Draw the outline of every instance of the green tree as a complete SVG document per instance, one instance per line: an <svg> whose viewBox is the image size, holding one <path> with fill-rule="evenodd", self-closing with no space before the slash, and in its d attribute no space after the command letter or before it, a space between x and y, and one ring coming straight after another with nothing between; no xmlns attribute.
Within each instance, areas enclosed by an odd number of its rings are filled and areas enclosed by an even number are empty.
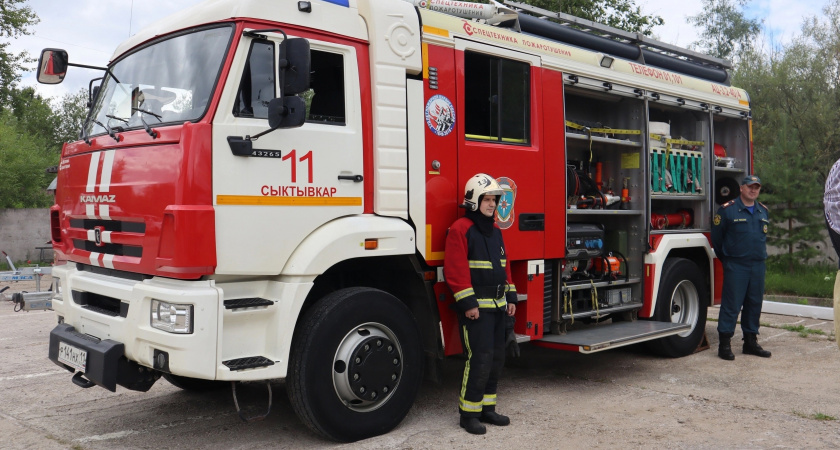
<svg viewBox="0 0 840 450"><path fill-rule="evenodd" d="M24 65L32 62L27 53L23 52L17 54L9 52L8 48L10 44L7 40L32 33L28 29L40 21L30 7L24 6L25 0L0 0L0 111L5 109L20 78L20 72L24 69Z"/></svg>
<svg viewBox="0 0 840 450"><path fill-rule="evenodd" d="M66 94L59 100L53 101L53 105L55 121L55 130L54 135L59 150L61 149L61 145L66 142L71 142L79 139L79 133L88 114L88 90L85 88L81 88L76 93L70 94Z"/></svg>
<svg viewBox="0 0 840 450"><path fill-rule="evenodd" d="M763 191L760 200L769 207L771 222L768 233L768 240L773 246L781 248L786 251L772 259L778 259L787 266L790 273L794 273L797 262L806 263L819 253L809 244L822 240L820 233L825 227L819 205L822 194L822 186L814 181L814 177L808 175L813 163L813 150L806 147L804 155L801 146L801 138L786 118L782 117L774 141L762 153L762 157L757 159L755 166L763 181Z"/></svg>
<svg viewBox="0 0 840 450"><path fill-rule="evenodd" d="M518 0L519 2L554 12L560 12L628 31L639 33L650 36L655 26L664 24L664 20L660 16L643 14L640 7L636 5L635 0ZM475 0L481 3L490 3L490 0Z"/></svg>
<svg viewBox="0 0 840 450"><path fill-rule="evenodd" d="M47 207L52 203L52 199L46 192L46 188L52 179L52 175L46 173L44 169L57 163L57 157L46 149L43 139L31 133L27 132L14 115L7 111L0 111L0 177L0 208L20 208Z"/></svg>
<svg viewBox="0 0 840 450"><path fill-rule="evenodd" d="M740 62L733 72L733 83L746 89L750 94L753 118L753 144L757 173L768 188L761 200L770 205L773 230L770 241L774 245L785 246L786 254L780 258L789 263L795 260L806 261L813 254L805 248L821 239L817 232L824 227L821 199L827 171L839 156L840 130L837 125L840 121L840 64L836 57L840 47L840 0L833 0L824 10L821 16L808 19L802 27L802 33L789 44L767 52L754 48L747 48L740 54Z"/></svg>
<svg viewBox="0 0 840 450"><path fill-rule="evenodd" d="M746 4L748 0L702 0L703 7L697 15L688 17L689 23L701 28L700 39L691 45L694 49L715 57L737 61L739 55L744 51L752 47L755 40L761 30L761 21L746 18L741 10Z"/></svg>
<svg viewBox="0 0 840 450"><path fill-rule="evenodd" d="M556 12L560 12L607 25L627 31L641 33L648 36L652 35L653 27L664 24L664 20L660 17L655 15L644 15L634 0L524 0L523 3Z"/></svg>
<svg viewBox="0 0 840 450"><path fill-rule="evenodd" d="M51 148L55 147L56 139L54 135L54 118L52 108L49 101L36 92L33 87L27 87L20 89L11 90L8 111L16 117L19 130L35 137L45 142L46 146Z"/></svg>

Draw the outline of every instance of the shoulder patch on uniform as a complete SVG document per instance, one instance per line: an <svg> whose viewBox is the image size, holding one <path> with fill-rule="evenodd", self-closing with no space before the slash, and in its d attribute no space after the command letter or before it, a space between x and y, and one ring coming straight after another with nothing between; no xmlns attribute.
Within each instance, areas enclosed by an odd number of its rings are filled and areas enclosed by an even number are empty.
<svg viewBox="0 0 840 450"><path fill-rule="evenodd" d="M726 208L734 204L735 202L735 200L730 200L730 201L722 205L721 204L721 208Z"/></svg>
<svg viewBox="0 0 840 450"><path fill-rule="evenodd" d="M721 221L721 217L719 213L714 216L713 223L716 226L720 225Z"/></svg>

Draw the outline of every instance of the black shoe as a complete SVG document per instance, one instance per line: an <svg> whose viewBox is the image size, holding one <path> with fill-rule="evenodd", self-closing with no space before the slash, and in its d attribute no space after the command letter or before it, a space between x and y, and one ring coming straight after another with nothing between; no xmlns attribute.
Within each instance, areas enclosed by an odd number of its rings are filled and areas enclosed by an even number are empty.
<svg viewBox="0 0 840 450"><path fill-rule="evenodd" d="M720 358L729 361L735 360L735 356L731 349L731 336L720 335L720 341L718 355Z"/></svg>
<svg viewBox="0 0 840 450"><path fill-rule="evenodd" d="M486 427L480 423L478 418L472 417L460 416L460 427L464 428L468 433L478 435L482 435L486 433Z"/></svg>
<svg viewBox="0 0 840 450"><path fill-rule="evenodd" d="M494 411L490 411L486 412L483 412L479 420L482 422L487 423L498 426L506 426L510 424L510 421L509 417L499 414Z"/></svg>
<svg viewBox="0 0 840 450"><path fill-rule="evenodd" d="M754 334L745 334L744 337L743 353L746 354L767 358L771 357L771 352L763 349L757 342L757 336Z"/></svg>

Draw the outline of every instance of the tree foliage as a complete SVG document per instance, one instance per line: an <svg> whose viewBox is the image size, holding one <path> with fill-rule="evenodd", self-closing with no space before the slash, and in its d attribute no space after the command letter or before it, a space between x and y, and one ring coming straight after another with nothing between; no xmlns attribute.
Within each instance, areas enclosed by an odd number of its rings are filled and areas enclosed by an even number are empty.
<svg viewBox="0 0 840 450"><path fill-rule="evenodd" d="M14 115L7 111L0 111L0 177L0 208L19 208L46 207L52 203L52 199L47 195L46 188L52 179L52 175L46 173L45 169L57 163L58 159L57 155L47 150L41 138L26 131L26 126L20 123Z"/></svg>
<svg viewBox="0 0 840 450"><path fill-rule="evenodd" d="M53 201L44 191L54 176L45 172L47 168L58 164L63 144L76 139L87 112L87 94L85 88L74 94L68 94L60 99L50 101L38 95L32 87L12 90L9 105L6 111L0 111L0 176L0 208L21 208L49 206Z"/></svg>
<svg viewBox="0 0 840 450"><path fill-rule="evenodd" d="M696 50L722 59L737 60L738 56L752 47L761 30L761 21L746 18L741 10L748 0L702 0L703 7L697 15L688 17L689 23L701 28L700 39L691 45Z"/></svg>
<svg viewBox="0 0 840 450"><path fill-rule="evenodd" d="M24 35L30 34L29 27L33 26L40 21L30 7L24 5L26 0L0 0L0 111L7 109L8 103L12 97L12 93L20 79L20 72L24 69L24 65L33 62L26 52L16 53L11 53L8 48L10 43L6 40Z"/></svg>
<svg viewBox="0 0 840 450"><path fill-rule="evenodd" d="M655 26L664 24L664 20L660 17L655 15L644 15L634 0L516 0L522 3L554 12L560 12L628 31L650 36ZM490 3L490 0L474 0L480 3Z"/></svg>
<svg viewBox="0 0 840 450"><path fill-rule="evenodd" d="M781 259L806 261L815 253L807 248L822 240L817 231L824 227L821 199L828 170L840 154L840 130L837 125L840 121L840 61L836 59L840 46L840 0L832 0L821 16L808 19L802 27L802 33L786 46L767 52L754 48L745 48L739 57L740 63L733 72L733 83L750 92L753 119L753 142L757 174L762 178L766 191L760 199L770 207L773 230L771 242L785 247L786 253Z"/></svg>
<svg viewBox="0 0 840 450"><path fill-rule="evenodd" d="M820 253L810 244L822 240L821 232L825 227L821 212L817 205L822 195L822 186L814 181L814 177L807 175L813 167L813 153L811 148L801 149L802 139L797 131L783 115L772 141L760 153L755 166L764 183L764 192L759 199L771 209L768 237L773 246L783 249L783 253L775 257L787 266L789 271L793 272L797 262L806 262Z"/></svg>
<svg viewBox="0 0 840 450"><path fill-rule="evenodd" d="M635 32L650 36L655 26L664 24L664 20L660 17L655 15L644 15L634 0L524 0L521 2L552 11L564 13L592 21L601 23L630 32Z"/></svg>

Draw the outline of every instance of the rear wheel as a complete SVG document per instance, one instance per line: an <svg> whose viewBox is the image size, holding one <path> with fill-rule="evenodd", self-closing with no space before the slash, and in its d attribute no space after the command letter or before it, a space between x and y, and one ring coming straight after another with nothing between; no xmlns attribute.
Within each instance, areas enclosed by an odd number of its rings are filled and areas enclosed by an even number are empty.
<svg viewBox="0 0 840 450"><path fill-rule="evenodd" d="M649 342L648 347L655 353L670 357L682 357L693 353L700 343L704 334L708 310L707 301L708 297L707 288L701 271L695 263L683 258L669 258L664 265L659 288L654 315L654 320L676 323L690 324L691 328L681 333Z"/></svg>
<svg viewBox="0 0 840 450"><path fill-rule="evenodd" d="M328 438L340 441L354 441L385 433L396 427L407 414L413 403L419 389L423 371L423 356L420 346L419 330L409 309L396 298L382 291L368 288L348 288L331 293L320 300L307 312L299 325L291 353L288 372L287 389L290 400L297 414L310 429Z"/></svg>

